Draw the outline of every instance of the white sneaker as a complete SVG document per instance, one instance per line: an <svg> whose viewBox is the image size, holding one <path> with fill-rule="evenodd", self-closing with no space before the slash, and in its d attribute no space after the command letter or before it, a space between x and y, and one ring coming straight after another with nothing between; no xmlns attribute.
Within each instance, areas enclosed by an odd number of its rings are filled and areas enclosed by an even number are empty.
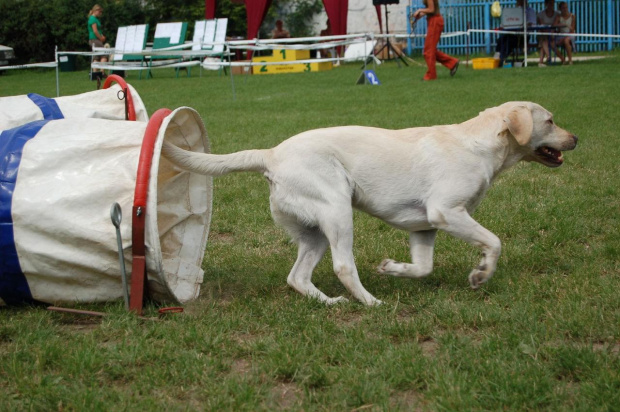
<svg viewBox="0 0 620 412"><path fill-rule="evenodd" d="M540 63L539 62L538 67L546 67L546 64L542 63Z"/></svg>

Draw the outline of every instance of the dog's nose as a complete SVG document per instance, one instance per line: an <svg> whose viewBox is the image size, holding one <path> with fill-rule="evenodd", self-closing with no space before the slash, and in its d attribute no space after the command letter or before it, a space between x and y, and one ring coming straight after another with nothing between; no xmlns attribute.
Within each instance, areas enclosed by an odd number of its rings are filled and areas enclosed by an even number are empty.
<svg viewBox="0 0 620 412"><path fill-rule="evenodd" d="M578 141L578 137L575 135L573 135L574 143L576 145Z"/></svg>

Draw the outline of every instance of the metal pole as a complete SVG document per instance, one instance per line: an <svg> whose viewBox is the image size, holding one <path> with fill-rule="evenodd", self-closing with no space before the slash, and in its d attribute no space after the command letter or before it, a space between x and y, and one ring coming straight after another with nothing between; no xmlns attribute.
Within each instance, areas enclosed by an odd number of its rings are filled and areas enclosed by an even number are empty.
<svg viewBox="0 0 620 412"><path fill-rule="evenodd" d="M469 66L470 48L470 34L471 22L468 21L467 23L466 48L466 62L467 66Z"/></svg>
<svg viewBox="0 0 620 412"><path fill-rule="evenodd" d="M613 26L613 2L612 0L608 0L607 3L607 30L609 35L614 35L613 31L614 27ZM608 51L611 51L613 48L613 40L611 36L608 39ZM575 39L575 45L576 43L576 37Z"/></svg>
<svg viewBox="0 0 620 412"><path fill-rule="evenodd" d="M527 0L524 0L523 7L523 26L524 30L523 38L524 60L524 67L527 67L527 51L528 47L527 38L527 12L526 14L527 6Z"/></svg>
<svg viewBox="0 0 620 412"><path fill-rule="evenodd" d="M364 39L364 48L363 65L364 75L367 69L368 56L367 51L367 42L368 37L365 36ZM366 82L365 83L366 85Z"/></svg>
<svg viewBox="0 0 620 412"><path fill-rule="evenodd" d="M489 33L491 26L490 21L491 23L491 17L490 10L491 6L490 4L484 7L484 24L485 34L484 34L486 49L486 53L489 54L491 53L491 37Z"/></svg>
<svg viewBox="0 0 620 412"><path fill-rule="evenodd" d="M55 52L56 72L56 85L57 97L60 97L59 86L59 65L58 52L58 48L59 47L55 46Z"/></svg>
<svg viewBox="0 0 620 412"><path fill-rule="evenodd" d="M232 64L231 66L230 48L228 43L226 43L224 49L225 50L228 57L228 65L230 73L231 84L233 99L233 101L236 101L236 96L234 84L233 75Z"/></svg>

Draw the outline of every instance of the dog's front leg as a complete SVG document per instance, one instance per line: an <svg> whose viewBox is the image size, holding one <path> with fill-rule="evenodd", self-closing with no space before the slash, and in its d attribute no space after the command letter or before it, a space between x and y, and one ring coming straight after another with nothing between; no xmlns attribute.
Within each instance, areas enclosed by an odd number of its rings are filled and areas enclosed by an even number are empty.
<svg viewBox="0 0 620 412"><path fill-rule="evenodd" d="M377 269L379 273L392 275L398 277L419 278L427 276L433 271L433 251L437 230L428 230L428 231L410 232L410 247L412 263L397 262L391 259L387 259L383 260Z"/></svg>
<svg viewBox="0 0 620 412"><path fill-rule="evenodd" d="M475 246L481 247L483 256L479 266L472 271L469 276L469 281L472 288L476 289L491 278L495 272L501 249L501 243L498 237L478 223L472 218L464 207L460 206L454 208L438 207L429 207L427 212L429 221L435 228L441 229L458 238L462 239Z"/></svg>

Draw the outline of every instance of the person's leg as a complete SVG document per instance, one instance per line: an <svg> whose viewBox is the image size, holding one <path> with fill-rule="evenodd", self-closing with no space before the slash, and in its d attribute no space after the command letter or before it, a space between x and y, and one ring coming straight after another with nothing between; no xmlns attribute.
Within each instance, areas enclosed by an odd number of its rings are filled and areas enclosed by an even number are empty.
<svg viewBox="0 0 620 412"><path fill-rule="evenodd" d="M508 43L509 35L501 35L498 41L499 42L500 62L503 63L506 59L507 55Z"/></svg>
<svg viewBox="0 0 620 412"><path fill-rule="evenodd" d="M500 66L502 66L508 56L514 47L516 43L515 36L511 34L502 34L498 40L499 44L500 60Z"/></svg>
<svg viewBox="0 0 620 412"><path fill-rule="evenodd" d="M457 65L458 59L451 56L438 50L436 45L435 47L436 53L435 52L436 61L437 61L446 67L451 70ZM444 21L442 16L437 16L438 24L437 22L439 36L438 41L439 41L442 32L444 27Z"/></svg>
<svg viewBox="0 0 620 412"><path fill-rule="evenodd" d="M564 40L564 47L565 47L568 59L568 63L569 65L572 64L572 46L571 39L570 37L566 37Z"/></svg>
<svg viewBox="0 0 620 412"><path fill-rule="evenodd" d="M97 39L93 39L95 40L89 40L89 43L93 51L95 47L99 47L99 48L103 47L103 43L99 40ZM107 56L103 55L103 56L99 55L101 56L93 56L92 61L95 62L100 62L104 63L108 61ZM91 69L92 72L97 73L104 73L104 71L100 69Z"/></svg>
<svg viewBox="0 0 620 412"><path fill-rule="evenodd" d="M441 27L438 27L437 22L437 16L427 17L428 28L424 46L423 53L427 66L427 71L423 79L426 80L432 80L436 79L436 64L437 44L438 44L441 32Z"/></svg>
<svg viewBox="0 0 620 412"><path fill-rule="evenodd" d="M549 50L548 37L544 36L546 37L542 37L540 45L541 46L539 62L539 66L541 66L545 65L545 58L550 56L549 55Z"/></svg>
<svg viewBox="0 0 620 412"><path fill-rule="evenodd" d="M449 55L438 50L437 51L436 56L436 60L440 63L446 67L451 70L455 67L459 60Z"/></svg>
<svg viewBox="0 0 620 412"><path fill-rule="evenodd" d="M562 55L564 54L559 51L558 52L557 45L562 46L564 38L559 38L556 40L555 49L556 55L558 56L561 62L561 64L564 64L565 60L564 56Z"/></svg>

